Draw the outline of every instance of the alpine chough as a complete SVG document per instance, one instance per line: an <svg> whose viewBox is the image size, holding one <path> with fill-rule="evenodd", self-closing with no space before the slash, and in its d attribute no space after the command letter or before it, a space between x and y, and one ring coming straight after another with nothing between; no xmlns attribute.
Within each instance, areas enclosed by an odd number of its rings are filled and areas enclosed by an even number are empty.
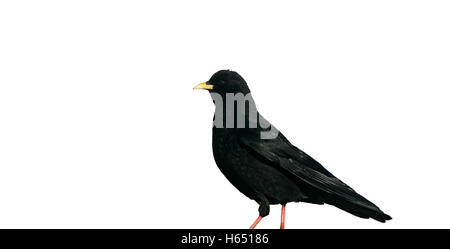
<svg viewBox="0 0 450 249"><path fill-rule="evenodd" d="M242 193L259 204L259 216L251 226L251 230L258 224L261 219L269 214L269 204L282 204L281 228L284 228L285 206L288 202L304 202L316 204L330 204L361 218L372 218L381 222L392 219L389 215L382 212L378 207L355 191L324 168L321 164L289 142L287 138L259 114L257 110L246 81L236 72L228 70L222 70L217 72L206 82L196 85L193 89L204 89L209 91L216 107L214 116L213 135L213 153L216 164L225 177Z"/></svg>

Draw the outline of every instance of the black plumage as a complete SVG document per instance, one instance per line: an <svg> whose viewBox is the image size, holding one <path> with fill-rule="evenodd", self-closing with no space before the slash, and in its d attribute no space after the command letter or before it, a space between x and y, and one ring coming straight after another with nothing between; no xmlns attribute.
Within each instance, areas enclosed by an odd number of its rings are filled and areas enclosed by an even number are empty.
<svg viewBox="0 0 450 249"><path fill-rule="evenodd" d="M317 204L330 204L362 218L372 218L381 222L391 219L390 215L385 214L375 205L337 178L311 157L290 143L286 137L267 122L257 111L256 115L252 115L252 108L256 109L247 84L243 78L237 73L229 70L221 70L214 74L209 81L198 85L196 89L207 89L211 94L216 105L216 110L213 131L213 152L216 163L220 170L233 185L245 195L259 203L259 216L263 217L269 214L269 204L279 204L284 205L289 202L305 202ZM239 105L236 101L231 107L226 105L227 94L232 95L240 94L246 97L244 105ZM239 115L245 116L245 127L239 126ZM262 138L262 133L268 134L272 131L272 138ZM222 98L224 102L219 104L218 98Z"/></svg>

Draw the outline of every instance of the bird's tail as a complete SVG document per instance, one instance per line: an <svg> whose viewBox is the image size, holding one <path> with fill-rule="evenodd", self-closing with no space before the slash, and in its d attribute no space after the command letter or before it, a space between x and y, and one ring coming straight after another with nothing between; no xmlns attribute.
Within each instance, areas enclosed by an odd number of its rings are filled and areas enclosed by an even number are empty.
<svg viewBox="0 0 450 249"><path fill-rule="evenodd" d="M386 214L382 211L376 206L372 203L365 199L365 201L356 203L352 201L346 200L346 199L336 195L332 195L325 198L325 202L329 204L333 205L339 208L356 216L363 218L372 218L380 222L384 222L393 218Z"/></svg>

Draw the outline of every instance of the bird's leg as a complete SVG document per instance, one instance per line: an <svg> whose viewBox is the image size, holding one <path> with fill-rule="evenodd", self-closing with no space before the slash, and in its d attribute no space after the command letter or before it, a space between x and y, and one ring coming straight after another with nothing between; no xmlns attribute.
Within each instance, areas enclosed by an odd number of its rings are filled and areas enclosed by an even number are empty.
<svg viewBox="0 0 450 249"><path fill-rule="evenodd" d="M262 217L263 216L258 216L258 217L250 227L249 229L254 229L259 222L261 221Z"/></svg>
<svg viewBox="0 0 450 249"><path fill-rule="evenodd" d="M250 229L254 229L259 222L260 222L262 218L268 215L270 211L269 201L263 195L259 195L259 199L260 199L258 202L260 205L258 209L259 213L259 216L255 221L250 227Z"/></svg>
<svg viewBox="0 0 450 249"><path fill-rule="evenodd" d="M282 205L281 214L281 222L280 229L284 229L285 227L285 211L286 205L284 205L286 204Z"/></svg>

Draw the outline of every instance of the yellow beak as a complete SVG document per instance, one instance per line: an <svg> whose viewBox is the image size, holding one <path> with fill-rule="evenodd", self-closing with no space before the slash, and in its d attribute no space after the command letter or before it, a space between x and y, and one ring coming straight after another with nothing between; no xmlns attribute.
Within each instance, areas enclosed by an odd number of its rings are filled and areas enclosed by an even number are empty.
<svg viewBox="0 0 450 249"><path fill-rule="evenodd" d="M213 85L207 84L207 82L202 82L204 83L201 83L193 87L193 89L198 89L211 90L213 89Z"/></svg>

